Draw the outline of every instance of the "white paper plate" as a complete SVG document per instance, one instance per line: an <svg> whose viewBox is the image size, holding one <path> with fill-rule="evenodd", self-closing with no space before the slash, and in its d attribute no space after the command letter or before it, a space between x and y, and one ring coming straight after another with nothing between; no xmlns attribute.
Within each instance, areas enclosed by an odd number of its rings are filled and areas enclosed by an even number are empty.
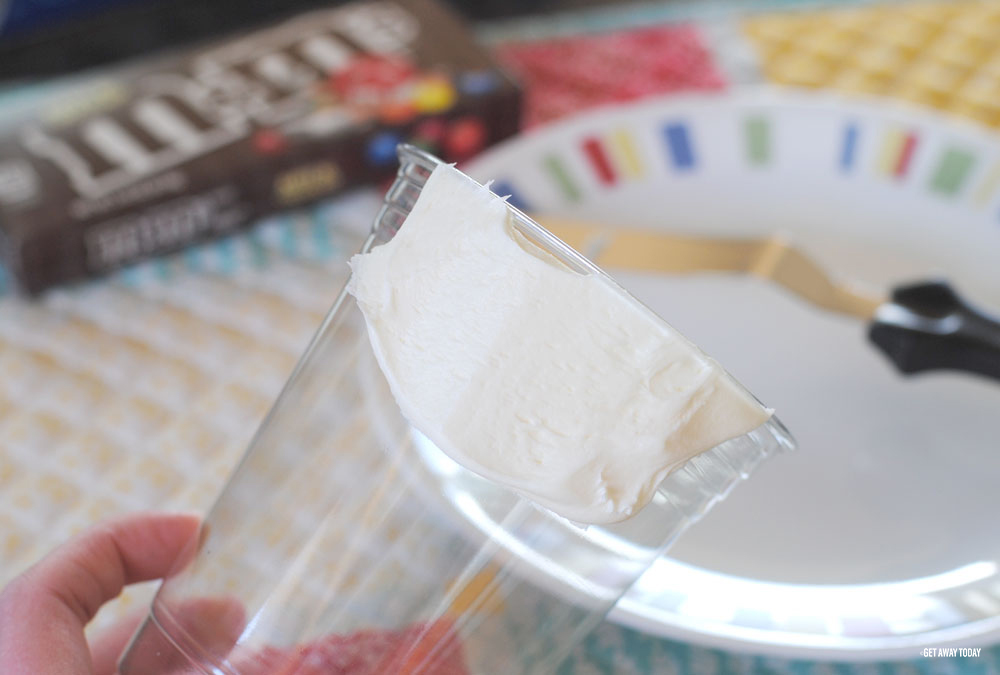
<svg viewBox="0 0 1000 675"><path fill-rule="evenodd" d="M729 275L666 277L611 270L622 284L710 353L780 415L800 442L800 452L772 459L679 541L619 604L611 619L655 634L721 647L779 655L852 659L916 657L922 646L985 644L1000 638L1000 383L953 372L902 378L866 340L863 322L818 311L767 283ZM943 275L973 302L1000 310L1000 139L986 130L886 102L845 100L769 90L726 95L670 98L606 109L516 138L463 168L532 212L682 232L751 236L781 232L838 275L881 288Z"/></svg>

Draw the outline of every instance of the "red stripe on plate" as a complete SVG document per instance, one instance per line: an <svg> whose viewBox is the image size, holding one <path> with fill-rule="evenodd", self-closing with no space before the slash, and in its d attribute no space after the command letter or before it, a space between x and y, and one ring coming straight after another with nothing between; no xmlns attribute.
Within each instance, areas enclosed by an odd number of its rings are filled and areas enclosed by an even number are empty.
<svg viewBox="0 0 1000 675"><path fill-rule="evenodd" d="M917 137L912 133L908 133L905 137L894 171L894 176L899 177L905 176L911 162L917 143Z"/></svg>
<svg viewBox="0 0 1000 675"><path fill-rule="evenodd" d="M616 180L615 174L607 154L604 148L598 139L591 137L584 140L583 149L587 157L594 169L600 181L605 184L610 185L614 184Z"/></svg>

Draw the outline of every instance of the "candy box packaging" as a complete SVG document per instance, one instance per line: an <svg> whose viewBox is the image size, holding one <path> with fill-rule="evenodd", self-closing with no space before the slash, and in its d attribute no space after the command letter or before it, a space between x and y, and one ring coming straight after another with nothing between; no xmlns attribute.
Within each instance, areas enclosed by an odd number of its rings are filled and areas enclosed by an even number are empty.
<svg viewBox="0 0 1000 675"><path fill-rule="evenodd" d="M455 16L431 0L368 0L302 14L285 22L165 59L100 74L82 85L50 98L0 133L0 260L20 290L33 294L59 283L99 275L113 269L235 231L267 213L303 205L394 174L396 144L405 141L425 147L451 161L459 161L518 130L520 91Z"/></svg>

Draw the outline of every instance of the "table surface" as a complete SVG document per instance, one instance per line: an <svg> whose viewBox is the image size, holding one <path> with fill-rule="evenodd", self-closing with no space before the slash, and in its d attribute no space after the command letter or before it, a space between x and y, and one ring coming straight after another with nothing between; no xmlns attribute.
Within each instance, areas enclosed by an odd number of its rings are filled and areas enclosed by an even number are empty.
<svg viewBox="0 0 1000 675"><path fill-rule="evenodd" d="M70 535L103 518L139 509L207 509L346 277L345 258L356 250L377 206L378 196L370 190L264 221L245 234L127 269L104 280L52 292L31 303L6 294L0 304L0 585ZM723 89L763 80L797 86L900 97L1000 127L1000 1L869 4L785 2L744 3L754 12L734 15L731 2L643 4L586 10L532 21L514 20L480 26L480 35L528 85L528 125L541 124L590 106L673 91ZM869 672L1000 672L1000 646L976 659L943 659L860 665L806 662L737 655L656 638L605 623L576 650L560 673ZM99 614L95 629L151 597L150 584L131 589ZM34 93L9 91L0 96L0 112L13 109ZM611 57L625 49L648 60L637 77L633 61L616 65Z"/></svg>

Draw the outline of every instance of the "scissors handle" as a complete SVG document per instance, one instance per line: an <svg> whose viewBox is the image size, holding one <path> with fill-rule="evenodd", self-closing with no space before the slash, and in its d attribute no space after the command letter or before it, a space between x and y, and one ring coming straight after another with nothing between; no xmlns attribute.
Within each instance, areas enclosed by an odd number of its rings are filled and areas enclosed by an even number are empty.
<svg viewBox="0 0 1000 675"><path fill-rule="evenodd" d="M946 282L930 281L899 287L892 292L891 301L879 307L869 327L869 337L893 362L900 371L907 374L939 369L961 370L1000 380L1000 321L976 309L963 300Z"/></svg>

